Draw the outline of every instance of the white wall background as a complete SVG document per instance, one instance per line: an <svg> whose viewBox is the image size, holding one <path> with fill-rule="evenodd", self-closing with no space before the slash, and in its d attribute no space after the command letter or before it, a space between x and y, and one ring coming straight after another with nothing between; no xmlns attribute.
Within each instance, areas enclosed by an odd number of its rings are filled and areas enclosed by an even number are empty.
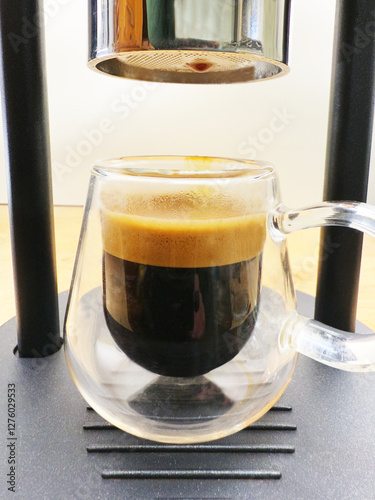
<svg viewBox="0 0 375 500"><path fill-rule="evenodd" d="M85 201L90 169L95 159L120 156L157 154L208 155L263 159L272 162L279 172L284 203L294 207L321 200L323 186L335 5L335 0L293 1L292 8L290 75L273 81L219 86L155 84L121 80L97 74L87 69L87 0L45 0L47 63L53 169L54 203L62 205L82 205ZM6 203L6 187L2 133L0 143L0 203ZM375 166L372 166L368 200L375 205ZM278 132L270 132L270 126L280 114ZM251 145L256 138L256 145Z"/></svg>

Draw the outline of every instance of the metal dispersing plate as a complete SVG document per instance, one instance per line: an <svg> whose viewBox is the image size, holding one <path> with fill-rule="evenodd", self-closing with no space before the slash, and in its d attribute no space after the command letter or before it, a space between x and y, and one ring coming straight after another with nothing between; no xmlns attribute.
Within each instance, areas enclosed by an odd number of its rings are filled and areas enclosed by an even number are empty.
<svg viewBox="0 0 375 500"><path fill-rule="evenodd" d="M133 52L129 54L123 54L121 58L125 62L130 65L144 68L150 70L185 72L212 72L235 71L239 69L254 66L254 58L243 56L236 53L225 53L206 52L184 51L168 51L158 51L155 53L141 53Z"/></svg>
<svg viewBox="0 0 375 500"><path fill-rule="evenodd" d="M224 83L230 83L273 78L280 76L288 72L287 66L277 61L268 60L259 55L231 52L198 51L186 50L160 50L156 51L145 51L125 52L91 62L90 66L102 72L120 77L152 81L164 81L178 83L197 83L202 84L213 83L217 84Z"/></svg>
<svg viewBox="0 0 375 500"><path fill-rule="evenodd" d="M328 368L301 356L292 382L276 407L251 427L224 439L210 443L185 446L156 444L139 439L114 428L89 409L75 387L66 366L63 351L44 359L18 359L12 354L16 341L16 325L14 319L0 328L0 355L2 375L0 381L0 498L11 498L13 484L16 498L35 499L124 499L129 500L166 499L279 499L374 499L375 470L373 466L375 459L375 374L351 374ZM299 294L299 309L306 314L312 315L313 298ZM63 316L67 294L61 294L61 316Z"/></svg>

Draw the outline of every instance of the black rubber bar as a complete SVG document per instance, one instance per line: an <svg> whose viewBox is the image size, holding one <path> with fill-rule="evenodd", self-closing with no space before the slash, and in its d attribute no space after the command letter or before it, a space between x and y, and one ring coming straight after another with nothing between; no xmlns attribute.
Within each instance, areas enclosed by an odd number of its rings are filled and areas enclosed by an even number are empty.
<svg viewBox="0 0 375 500"><path fill-rule="evenodd" d="M338 0L336 10L335 32L327 149L324 200L332 201L343 200L366 201L370 160L373 123L375 83L375 0ZM354 331L356 316L362 249L362 234L354 230L342 228L323 228L321 234L320 255L315 312L315 319L337 328L348 331Z"/></svg>
<svg viewBox="0 0 375 500"><path fill-rule="evenodd" d="M228 479L232 480L249 479L276 479L274 480L281 479L281 473L277 471L238 470L148 470L129 470L121 471L102 471L102 479L143 479L199 479Z"/></svg>
<svg viewBox="0 0 375 500"><path fill-rule="evenodd" d="M51 180L48 111L44 57L44 37L42 5L42 0L0 0L0 50L1 84L10 218L18 337L18 355L22 357L44 357L57 351L62 346L60 338L54 240L53 207Z"/></svg>
<svg viewBox="0 0 375 500"><path fill-rule="evenodd" d="M271 423L255 422L249 426L243 429L243 430L250 431L293 431L297 430L297 426L294 424L275 423Z"/></svg>
<svg viewBox="0 0 375 500"><path fill-rule="evenodd" d="M144 445L89 445L86 449L88 453L174 453L256 453L258 454L263 453L282 454L295 452L295 447L286 445L219 445L215 444L211 445L205 444L183 445L171 445L167 444L159 445Z"/></svg>
<svg viewBox="0 0 375 500"><path fill-rule="evenodd" d="M247 427L242 430L247 431L293 431L297 430L297 426L295 424L273 423L268 423L256 422ZM114 430L119 430L116 426L106 422L101 423L88 423L83 425L83 429L88 431L97 430L103 431Z"/></svg>
<svg viewBox="0 0 375 500"><path fill-rule="evenodd" d="M288 405L273 405L275 406L271 407L269 411L280 412L288 412L292 411L292 407ZM92 407L88 406L86 408L87 411L94 411Z"/></svg>

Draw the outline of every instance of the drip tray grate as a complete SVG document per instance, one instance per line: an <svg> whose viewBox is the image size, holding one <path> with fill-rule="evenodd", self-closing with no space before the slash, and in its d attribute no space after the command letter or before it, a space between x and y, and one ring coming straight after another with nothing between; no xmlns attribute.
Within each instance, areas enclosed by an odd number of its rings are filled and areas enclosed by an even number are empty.
<svg viewBox="0 0 375 500"><path fill-rule="evenodd" d="M84 431L89 431L89 439L101 442L87 445L86 449L89 454L105 456L105 461L102 465L101 478L106 479L138 479L142 480L149 479L193 479L197 480L212 479L270 480L281 479L282 473L280 469L272 464L272 456L279 455L289 455L295 453L295 446L291 444L279 443L289 439L293 436L284 432L297 431L297 426L293 424L275 421L281 415L286 413L291 414L292 407L285 406L275 406L260 421L253 424L237 434L217 441L204 444L159 444L135 438L120 430L103 420L89 406L87 410L94 415L94 420L83 424ZM149 462L153 462L153 468L134 469L134 454L146 455ZM202 469L191 468L192 455L196 465L198 455ZM204 458L208 454L214 458L209 462L210 468L204 465ZM171 468L171 455L177 458ZM238 456L240 456L241 468L237 468ZM222 469L222 464L224 455L226 467ZM155 459L159 467L155 469ZM262 460L253 459L262 456ZM115 466L110 462L116 461ZM263 466L267 462L267 469ZM246 461L248 466L244 468Z"/></svg>

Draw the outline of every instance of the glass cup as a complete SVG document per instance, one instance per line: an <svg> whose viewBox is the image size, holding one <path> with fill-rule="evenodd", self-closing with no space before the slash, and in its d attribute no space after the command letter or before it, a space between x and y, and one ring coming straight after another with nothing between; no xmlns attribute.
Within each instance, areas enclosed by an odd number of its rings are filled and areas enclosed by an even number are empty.
<svg viewBox="0 0 375 500"><path fill-rule="evenodd" d="M85 399L104 418L121 429L140 437L161 442L176 443L201 442L220 438L240 430L258 419L276 403L291 379L299 352L330 366L351 371L375 371L375 334L361 335L339 331L298 314L285 237L295 230L328 225L350 226L372 235L375 231L375 208L361 203L324 203L301 210L289 210L281 205L277 177L272 167L265 162L196 157L142 157L101 161L93 168L68 304L64 330L66 359L75 383Z"/></svg>

